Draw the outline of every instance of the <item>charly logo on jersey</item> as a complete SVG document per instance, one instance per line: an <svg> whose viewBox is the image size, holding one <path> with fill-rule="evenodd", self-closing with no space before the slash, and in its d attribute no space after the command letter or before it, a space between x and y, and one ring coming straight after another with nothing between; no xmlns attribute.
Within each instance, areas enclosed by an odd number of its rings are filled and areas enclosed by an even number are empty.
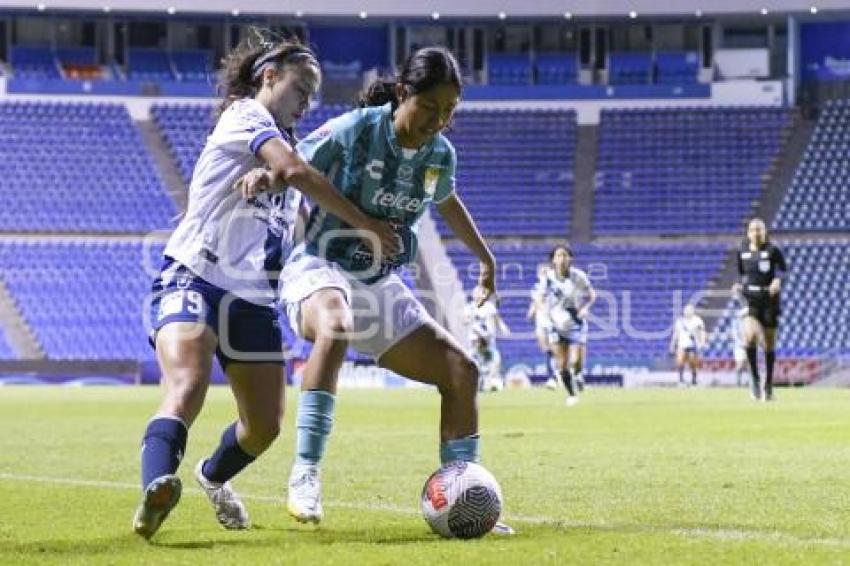
<svg viewBox="0 0 850 566"><path fill-rule="evenodd" d="M384 167L384 162L378 159L374 159L365 166L366 171L372 179L377 180L381 180L382 178Z"/></svg>

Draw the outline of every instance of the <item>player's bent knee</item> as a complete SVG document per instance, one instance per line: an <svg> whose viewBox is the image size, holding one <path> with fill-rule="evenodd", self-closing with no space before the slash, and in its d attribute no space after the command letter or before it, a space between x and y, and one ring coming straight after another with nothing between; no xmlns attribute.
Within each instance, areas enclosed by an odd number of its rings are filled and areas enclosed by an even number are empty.
<svg viewBox="0 0 850 566"><path fill-rule="evenodd" d="M465 356L457 354L458 355L452 355L452 359L449 364L450 372L441 388L441 393L455 396L468 397L474 397L477 393L479 378L479 370L476 364L472 360Z"/></svg>
<svg viewBox="0 0 850 566"><path fill-rule="evenodd" d="M256 423L252 423L245 428L244 448L250 450L254 455L258 455L272 445L278 437L280 433L280 425L279 421L272 421L270 420Z"/></svg>

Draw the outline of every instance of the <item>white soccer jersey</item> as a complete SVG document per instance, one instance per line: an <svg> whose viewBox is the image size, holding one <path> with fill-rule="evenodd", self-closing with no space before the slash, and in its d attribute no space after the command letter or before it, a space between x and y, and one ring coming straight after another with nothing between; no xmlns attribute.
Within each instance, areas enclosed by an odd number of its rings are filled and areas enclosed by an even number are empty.
<svg viewBox="0 0 850 566"><path fill-rule="evenodd" d="M732 318L731 327L731 336L734 348L746 348L746 343L744 335L744 320L740 317L736 316Z"/></svg>
<svg viewBox="0 0 850 566"><path fill-rule="evenodd" d="M490 298L479 307L473 302L467 304L466 311L467 319L469 323L469 340L471 344L477 338L483 338L490 345L491 345L498 331L496 324L496 318L498 315L498 309Z"/></svg>
<svg viewBox="0 0 850 566"><path fill-rule="evenodd" d="M194 171L189 191L188 210L169 240L164 253L185 265L197 275L209 282L255 304L268 305L277 299L278 273L290 249L302 195L291 187L280 193L265 193L246 201L233 187L234 183L251 170L264 164L255 155L263 143L274 137L287 141L267 109L254 99L247 98L234 101L221 116L214 130L209 136Z"/></svg>
<svg viewBox="0 0 850 566"><path fill-rule="evenodd" d="M695 315L691 317L679 317L676 322L675 328L677 344L678 349L697 348L699 337L704 330L704 321L698 316Z"/></svg>
<svg viewBox="0 0 850 566"><path fill-rule="evenodd" d="M591 286L588 277L584 271L570 266L567 276L563 279L558 276L554 270L547 273L542 290L545 301L549 308L559 308L564 310L577 308L578 302L578 298L588 293Z"/></svg>

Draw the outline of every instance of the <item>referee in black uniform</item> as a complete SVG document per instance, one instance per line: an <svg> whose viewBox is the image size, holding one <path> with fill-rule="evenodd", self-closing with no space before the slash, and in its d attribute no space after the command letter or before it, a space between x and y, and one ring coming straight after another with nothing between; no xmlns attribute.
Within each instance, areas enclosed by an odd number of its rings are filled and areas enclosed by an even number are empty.
<svg viewBox="0 0 850 566"><path fill-rule="evenodd" d="M752 395L755 400L773 401L773 374L775 359L774 350L780 310L781 276L787 271L786 263L782 252L767 239L766 227L763 220L756 218L750 221L747 228L747 237L738 253L737 261L740 281L733 286L733 293L742 295L745 300L749 311L744 326L744 339L752 377ZM757 344L761 341L764 349L766 374L763 389L760 384Z"/></svg>

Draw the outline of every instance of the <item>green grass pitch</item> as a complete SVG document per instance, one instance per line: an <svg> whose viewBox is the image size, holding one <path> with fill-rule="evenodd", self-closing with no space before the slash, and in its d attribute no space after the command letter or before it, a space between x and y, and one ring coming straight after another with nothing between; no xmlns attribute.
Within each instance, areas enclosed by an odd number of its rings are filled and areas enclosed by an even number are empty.
<svg viewBox="0 0 850 566"><path fill-rule="evenodd" d="M429 390L345 390L340 393L336 425L324 466L326 517L320 527L300 525L288 517L281 500L293 450L294 391L289 391L283 435L271 449L233 483L244 496L255 527L251 531L227 532L218 526L208 502L195 487L191 471L197 459L209 453L236 410L228 388L214 388L190 436L188 452L180 471L186 488L183 499L150 544L131 534L130 520L138 498L139 438L160 397L156 388L0 388L0 563L5 564L464 564L841 564L850 560L850 390L779 390L776 404L754 404L743 390L590 390L576 407L566 409L562 391L510 391L482 396L480 401L483 462L500 481L506 498L506 518L519 532L512 538L487 537L473 542L445 541L431 534L417 509L423 481L437 466L438 395Z"/></svg>

